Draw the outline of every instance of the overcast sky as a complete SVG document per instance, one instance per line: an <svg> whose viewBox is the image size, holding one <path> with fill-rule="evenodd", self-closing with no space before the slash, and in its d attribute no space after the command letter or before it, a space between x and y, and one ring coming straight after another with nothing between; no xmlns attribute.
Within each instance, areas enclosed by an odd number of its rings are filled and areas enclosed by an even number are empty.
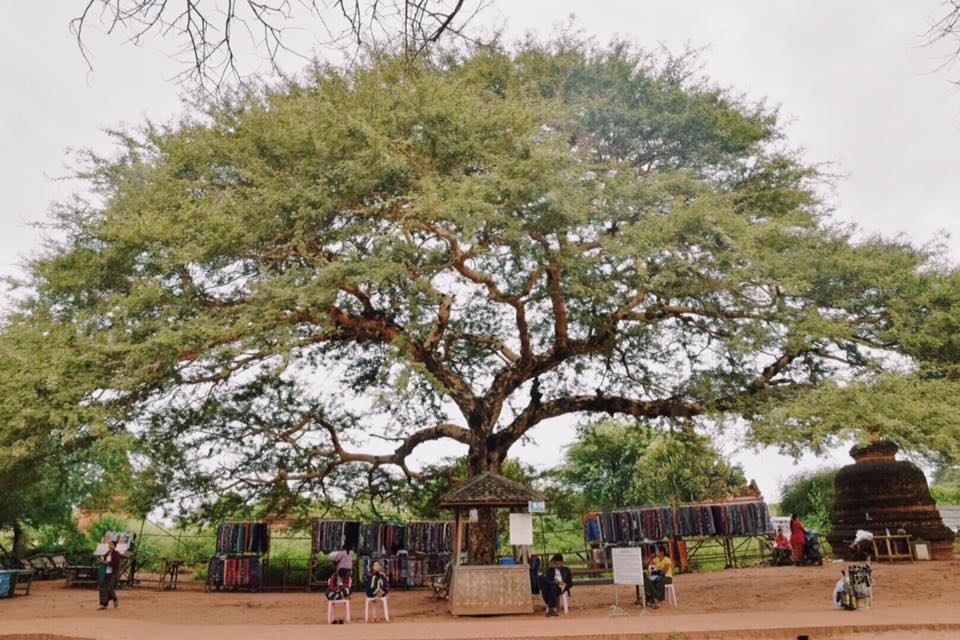
<svg viewBox="0 0 960 640"><path fill-rule="evenodd" d="M941 1L708 1L670 0L647 1L501 0L481 16L481 24L499 26L515 37L531 30L546 34L575 13L577 26L602 42L619 35L648 47L704 47L703 70L720 84L780 106L791 145L803 148L809 162L831 162L842 177L832 198L838 219L857 223L865 233L904 234L920 244L952 234L947 243L952 261L960 261L960 225L957 172L960 165L960 95L938 68L942 52L920 46L921 38ZM168 80L183 68L160 43L141 48L95 35L90 40L93 71L89 72L67 27L81 0L0 1L0 229L0 275L15 274L21 259L39 250L40 233L29 224L44 219L53 200L67 196L76 186L54 181L66 173L68 147L110 151L104 129L151 119L167 120L180 112L182 88ZM826 462L848 462L842 450L822 462L808 456L798 466L770 451L733 453L769 498L777 498L779 484L788 474ZM572 435L573 424L547 424L532 432L537 443L513 451L532 463L553 464ZM425 460L436 453L434 445L420 454Z"/></svg>

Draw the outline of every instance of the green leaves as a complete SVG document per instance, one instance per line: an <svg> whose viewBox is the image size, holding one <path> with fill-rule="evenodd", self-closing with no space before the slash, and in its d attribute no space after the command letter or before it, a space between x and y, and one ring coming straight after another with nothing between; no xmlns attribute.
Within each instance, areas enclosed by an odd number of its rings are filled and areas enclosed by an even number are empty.
<svg viewBox="0 0 960 640"><path fill-rule="evenodd" d="M232 496L247 503L268 494L277 505L365 480L384 498L400 475L415 477L406 460L424 442L450 438L467 447L471 465L500 465L511 446L547 419L570 413L619 412L656 423L734 413L750 420L749 438L797 452L876 432L924 456L957 456L952 398L957 348L954 327L960 287L936 250L875 238L832 224L816 193L826 178L785 147L776 112L721 89L693 72L690 57L658 59L619 42L603 49L568 39L439 56L410 67L403 59L377 53L348 68L321 67L301 83L228 97L179 122L119 135L116 158L89 157L80 172L95 199L60 205L55 217L65 239L31 264L30 297L9 316L1 340L9 374L0 384L0 470L32 463L46 447L67 451L109 439L147 453L157 467L142 503L152 496ZM708 467L688 467L723 484L737 474L714 459L707 443L652 440L648 445L668 465L701 456ZM692 479L660 496L710 493ZM619 500L632 484L628 474L612 481ZM142 452L133 459L138 474L149 465Z"/></svg>
<svg viewBox="0 0 960 640"><path fill-rule="evenodd" d="M564 465L556 471L559 479L574 491L583 494L583 509L600 508L616 508L631 505L653 505L697 501L734 495L745 482L742 469L727 462L708 437L685 433L659 432L642 423L629 423L617 420L603 420L581 427L578 431L578 438L567 451Z"/></svg>

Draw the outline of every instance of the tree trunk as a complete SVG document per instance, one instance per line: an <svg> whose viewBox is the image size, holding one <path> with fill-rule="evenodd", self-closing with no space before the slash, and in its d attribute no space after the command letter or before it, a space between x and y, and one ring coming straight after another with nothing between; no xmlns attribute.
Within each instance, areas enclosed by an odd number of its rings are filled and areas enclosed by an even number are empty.
<svg viewBox="0 0 960 640"><path fill-rule="evenodd" d="M474 565L484 565L497 564L497 548L496 539L498 524L496 510L491 508L481 508L477 510L479 518L477 522L470 522L469 553L469 564Z"/></svg>
<svg viewBox="0 0 960 640"><path fill-rule="evenodd" d="M498 525L497 510L492 508L479 508L478 513L478 521L470 523L469 530L468 553L470 565L483 565L496 564L498 551L496 542ZM469 458L470 478L474 477L485 471L489 471L500 474L502 467L502 454L485 446L471 447Z"/></svg>
<svg viewBox="0 0 960 640"><path fill-rule="evenodd" d="M23 530L20 524L17 520L13 520L13 535L11 553L14 558L19 559L23 541Z"/></svg>

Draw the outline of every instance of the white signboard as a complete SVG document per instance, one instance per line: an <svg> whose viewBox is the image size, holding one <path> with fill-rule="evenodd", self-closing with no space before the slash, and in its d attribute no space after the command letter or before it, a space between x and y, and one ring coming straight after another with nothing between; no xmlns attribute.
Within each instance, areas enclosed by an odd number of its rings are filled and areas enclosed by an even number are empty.
<svg viewBox="0 0 960 640"><path fill-rule="evenodd" d="M545 502L541 501L528 501L528 511L531 513L545 513Z"/></svg>
<svg viewBox="0 0 960 640"><path fill-rule="evenodd" d="M509 514L509 530L510 544L519 546L526 545L531 546L533 543L533 526L531 514L515 513Z"/></svg>
<svg viewBox="0 0 960 640"><path fill-rule="evenodd" d="M624 548L612 548L612 555L614 579L614 584L623 585L642 585L644 567L641 547L626 547Z"/></svg>

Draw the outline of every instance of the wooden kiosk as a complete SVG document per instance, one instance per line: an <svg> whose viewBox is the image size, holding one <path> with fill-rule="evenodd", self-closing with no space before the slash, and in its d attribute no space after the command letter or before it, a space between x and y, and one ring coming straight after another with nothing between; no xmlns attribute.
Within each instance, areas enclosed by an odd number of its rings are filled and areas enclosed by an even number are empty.
<svg viewBox="0 0 960 640"><path fill-rule="evenodd" d="M464 514L475 508L493 508L526 509L531 501L544 502L545 496L503 476L490 472L484 472L443 495L439 504L442 508L451 508L456 512L453 554L453 568L449 599L451 614L456 615L484 615L526 613L533 613L530 576L527 554L523 554L523 562L519 565L461 565L461 553L463 546L465 522Z"/></svg>

